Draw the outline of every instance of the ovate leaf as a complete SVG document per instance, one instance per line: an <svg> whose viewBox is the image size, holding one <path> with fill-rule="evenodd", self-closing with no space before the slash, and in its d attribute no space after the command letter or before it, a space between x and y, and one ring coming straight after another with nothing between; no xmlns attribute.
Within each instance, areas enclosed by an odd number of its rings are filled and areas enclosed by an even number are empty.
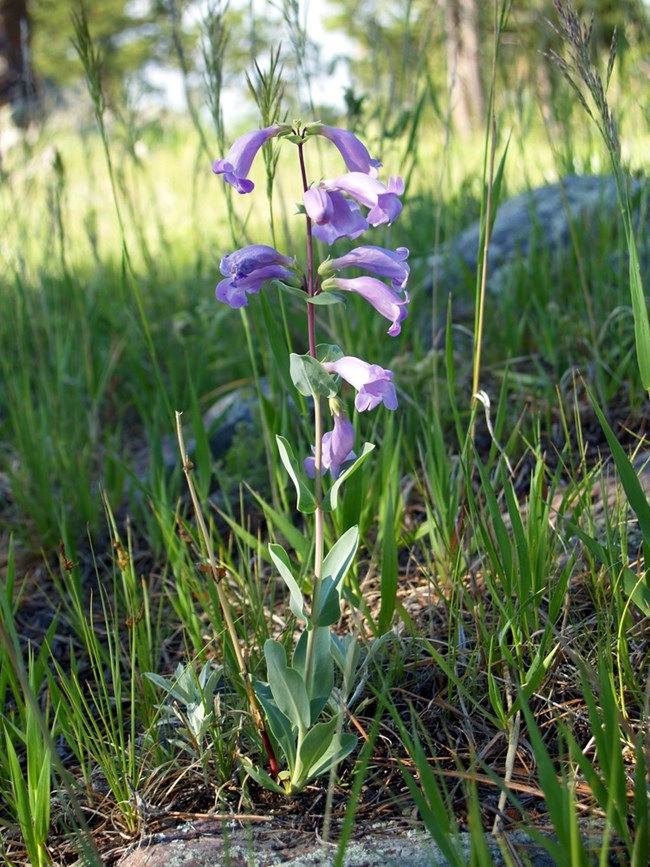
<svg viewBox="0 0 650 867"><path fill-rule="evenodd" d="M288 667L284 648L279 642L269 638L264 644L264 653L267 665L267 679L274 700L279 710L299 729L304 731L310 726L310 707L304 680L298 672Z"/></svg>
<svg viewBox="0 0 650 867"><path fill-rule="evenodd" d="M312 621L315 626L329 626L336 622L340 615L340 598L343 580L354 560L359 540L358 526L352 526L337 541L324 560L320 582L320 586L312 613Z"/></svg>
<svg viewBox="0 0 650 867"><path fill-rule="evenodd" d="M365 443L363 447L362 451L355 461L344 471L332 485L328 491L322 503L322 509L325 511L332 511L337 508L339 491L344 482L357 470L375 448L374 444L369 443Z"/></svg>
<svg viewBox="0 0 650 867"><path fill-rule="evenodd" d="M307 616L304 609L304 600L302 592L292 573L289 558L287 554L279 544L271 543L269 546L269 553L284 582L290 591L290 608L295 617L306 622Z"/></svg>
<svg viewBox="0 0 650 867"><path fill-rule="evenodd" d="M292 480L296 489L297 497L297 509L301 512L307 514L313 513L316 508L316 500L305 480L302 469L299 465L294 455L292 448L288 442L284 437L277 435L276 439L280 456L284 466Z"/></svg>
<svg viewBox="0 0 650 867"><path fill-rule="evenodd" d="M319 362L308 354L302 355L291 353L290 358L290 372L292 380L297 390L305 396L319 396L327 399L336 395L338 390L334 379L322 366Z"/></svg>

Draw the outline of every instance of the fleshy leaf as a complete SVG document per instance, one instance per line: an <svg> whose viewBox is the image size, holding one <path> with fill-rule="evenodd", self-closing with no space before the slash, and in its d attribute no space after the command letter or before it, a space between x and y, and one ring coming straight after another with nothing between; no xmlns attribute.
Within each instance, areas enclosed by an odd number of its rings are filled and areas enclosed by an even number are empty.
<svg viewBox="0 0 650 867"><path fill-rule="evenodd" d="M337 541L326 557L323 563L320 587L312 614L312 623L316 626L329 626L336 622L340 616L340 600L343 580L354 560L359 540L358 526L352 526Z"/></svg>
<svg viewBox="0 0 650 867"><path fill-rule="evenodd" d="M316 348L317 357L320 363L330 362L331 363L335 362L345 355L343 351L337 344L318 344Z"/></svg>
<svg viewBox="0 0 650 867"><path fill-rule="evenodd" d="M280 280L273 280L272 285L277 288L288 294L296 297L303 301L309 300L304 290L304 289L293 286Z"/></svg>
<svg viewBox="0 0 650 867"><path fill-rule="evenodd" d="M297 497L297 510L308 515L316 510L316 501L312 492L303 477L303 472L295 458L293 451L288 441L280 435L276 435L276 439L280 456L284 466L292 480L296 489Z"/></svg>
<svg viewBox="0 0 650 867"><path fill-rule="evenodd" d="M298 729L303 731L308 728L310 721L310 712L309 701L304 681L301 675L293 669L288 667L284 647L279 642L269 638L264 644L264 653L267 664L267 676L270 689L277 707Z"/></svg>
<svg viewBox="0 0 650 867"><path fill-rule="evenodd" d="M324 398L334 397L338 390L334 379L322 366L318 361L307 354L301 356L291 352L290 359L290 371L292 380L297 390L305 396L320 396Z"/></svg>
<svg viewBox="0 0 650 867"><path fill-rule="evenodd" d="M332 291L326 291L305 299L311 304L318 306L328 306L341 303L345 303L346 299L339 293Z"/></svg>
<svg viewBox="0 0 650 867"><path fill-rule="evenodd" d="M305 783L314 778L326 773L335 765L344 759L356 746L358 739L355 735L347 733L332 736L328 748L320 755L315 757L313 762L307 771ZM321 723L313 728L307 736L306 741L315 731L322 738L324 733L317 731L328 723ZM304 741L303 745L302 754L304 749Z"/></svg>
<svg viewBox="0 0 650 867"><path fill-rule="evenodd" d="M331 695L334 684L333 662L330 629L323 627L315 627L316 633L314 648L313 673L311 689L307 685L310 702L310 715L312 724L317 720ZM292 666L296 670L304 677L307 645L309 632L305 630L301 635L294 652Z"/></svg>
<svg viewBox="0 0 650 867"><path fill-rule="evenodd" d="M295 778L293 782L297 785L306 783L311 775L311 768L318 766L327 752L330 748L335 737L338 719L334 716L328 721L316 724L306 735L299 748L296 758Z"/></svg>
<svg viewBox="0 0 650 867"><path fill-rule="evenodd" d="M269 684L255 682L255 691L266 716L270 731L280 747L290 768L295 767L296 753L296 745L297 731L290 721L278 708L275 702Z"/></svg>
<svg viewBox="0 0 650 867"><path fill-rule="evenodd" d="M246 773L262 787L281 795L286 795L286 790L282 786L275 782L269 774L264 770L254 765L249 758L245 756L241 756L241 761Z"/></svg>
<svg viewBox="0 0 650 867"><path fill-rule="evenodd" d="M333 511L337 508L338 500L338 493L342 484L357 470L366 459L375 447L372 443L365 443L360 454L354 462L348 467L345 470L332 485L328 491L322 503L322 509L325 511Z"/></svg>
<svg viewBox="0 0 650 867"><path fill-rule="evenodd" d="M279 544L273 543L269 543L269 553L282 578L290 592L290 608L295 617L306 622L307 618L304 608L304 601L302 592L297 582L292 573L289 559L287 554Z"/></svg>

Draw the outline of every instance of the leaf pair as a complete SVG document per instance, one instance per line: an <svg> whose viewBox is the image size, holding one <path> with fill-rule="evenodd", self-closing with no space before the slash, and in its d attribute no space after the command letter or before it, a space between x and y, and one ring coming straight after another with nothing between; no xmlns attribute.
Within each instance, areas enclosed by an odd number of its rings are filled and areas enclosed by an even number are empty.
<svg viewBox="0 0 650 867"><path fill-rule="evenodd" d="M246 763L247 769L253 778L268 788L285 794L298 794L310 780L327 772L353 750L357 741L356 736L341 732L338 715L323 722L315 722L330 697L333 686L333 664L330 648L330 634L327 628L321 627L316 629L314 644L315 673L309 689L305 671L308 632L303 633L294 653L293 667L288 665L285 650L281 643L270 638L265 644L264 651L267 664L268 684L257 683L256 691L267 717L271 732L284 754L289 769L281 775L282 787L260 769Z"/></svg>

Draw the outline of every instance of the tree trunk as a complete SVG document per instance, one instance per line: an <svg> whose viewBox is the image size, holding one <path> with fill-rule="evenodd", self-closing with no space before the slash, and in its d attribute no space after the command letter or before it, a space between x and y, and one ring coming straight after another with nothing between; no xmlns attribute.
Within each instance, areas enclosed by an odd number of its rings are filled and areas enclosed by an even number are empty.
<svg viewBox="0 0 650 867"><path fill-rule="evenodd" d="M448 81L452 106L452 118L454 125L461 134L466 136L485 121L485 105L483 85L481 77L480 56L479 11L476 0L446 0L446 18L447 30L446 37Z"/></svg>
<svg viewBox="0 0 650 867"><path fill-rule="evenodd" d="M10 105L13 111L14 121L21 126L27 125L30 114L29 110L35 96L34 80L31 60L30 43L31 29L26 0L0 0L0 105Z"/></svg>

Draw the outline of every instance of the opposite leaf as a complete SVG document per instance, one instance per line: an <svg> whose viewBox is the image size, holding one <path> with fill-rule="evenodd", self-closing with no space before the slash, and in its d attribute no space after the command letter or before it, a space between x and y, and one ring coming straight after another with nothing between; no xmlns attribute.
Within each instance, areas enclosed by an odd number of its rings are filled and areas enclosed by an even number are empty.
<svg viewBox="0 0 650 867"><path fill-rule="evenodd" d="M316 501L313 494L304 480L302 471L297 462L290 445L286 439L280 435L276 435L276 439L280 456L284 466L292 480L296 489L297 497L297 508L301 513L310 514L314 512L316 508Z"/></svg>
<svg viewBox="0 0 650 867"><path fill-rule="evenodd" d="M307 618L304 608L304 602L303 595L299 586L292 573L289 559L287 554L279 544L271 543L269 546L269 553L283 580L287 586L290 592L290 608L295 617L306 622Z"/></svg>
<svg viewBox="0 0 650 867"><path fill-rule="evenodd" d="M337 508L339 491L344 482L357 470L375 448L373 444L369 443L365 443L361 453L354 462L342 472L327 492L322 504L323 511L333 511Z"/></svg>
<svg viewBox="0 0 650 867"><path fill-rule="evenodd" d="M300 674L293 669L288 667L284 648L279 642L269 638L264 644L264 653L267 664L267 679L275 702L278 708L299 730L304 731L310 726L310 705L304 681Z"/></svg>
<svg viewBox="0 0 650 867"><path fill-rule="evenodd" d="M298 355L291 352L290 359L290 372L292 380L297 390L305 396L319 396L327 399L336 396L338 389L334 379L322 366L317 360L308 355Z"/></svg>
<svg viewBox="0 0 650 867"><path fill-rule="evenodd" d="M312 621L315 626L329 626L335 623L340 615L340 600L343 580L354 560L359 540L358 526L353 526L344 533L337 541L324 560L323 565L319 591L312 614Z"/></svg>
<svg viewBox="0 0 650 867"><path fill-rule="evenodd" d="M313 670L311 688L306 684L310 705L310 723L314 724L331 696L334 685L334 670L332 652L331 634L329 628L319 627L312 627L315 628ZM311 630L304 630L296 645L291 666L304 677L308 639Z"/></svg>

